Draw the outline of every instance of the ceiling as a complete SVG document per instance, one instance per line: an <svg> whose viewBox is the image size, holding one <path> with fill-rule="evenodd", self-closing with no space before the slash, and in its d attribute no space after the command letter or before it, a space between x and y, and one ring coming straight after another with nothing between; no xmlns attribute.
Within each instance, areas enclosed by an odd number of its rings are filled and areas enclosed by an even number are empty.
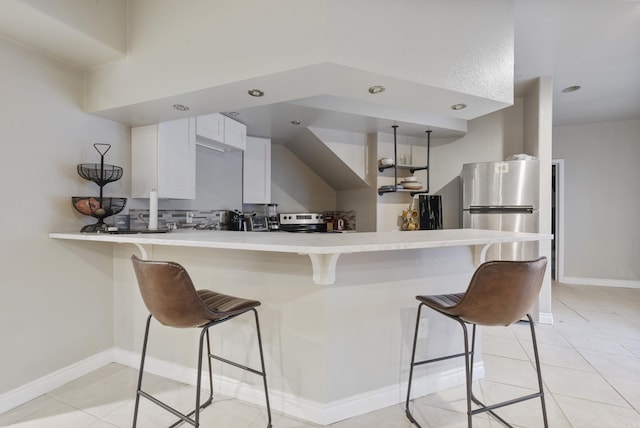
<svg viewBox="0 0 640 428"><path fill-rule="evenodd" d="M640 1L586 0L515 0L515 97L523 97L536 77L553 76L553 126L564 126L598 122L640 119ZM241 111L242 119L249 123L260 124L263 132L269 129L275 141L287 141L294 131L287 119L296 118L319 127L332 127L356 131L374 132L391 127L391 121L367 117L355 117L323 110L307 109L288 103L283 103ZM424 127L408 123L399 123L404 135L424 136ZM459 133L434 128L433 137L453 136ZM563 94L564 87L581 86L578 91Z"/></svg>
<svg viewBox="0 0 640 428"><path fill-rule="evenodd" d="M584 0L515 0L515 97L524 96L536 77L553 76L553 116L554 126L570 125L606 121L640 119L640 17L640 1ZM322 96L312 100L301 100L239 110L237 119L247 124L249 135L267 136L277 143L287 143L301 128L291 124L291 120L300 120L303 125L369 133L388 130L395 121L391 120L392 112L387 112L385 118L350 114L322 108ZM0 19L0 32L22 44L30 46L35 26L21 25L28 30L11 34ZM424 136L424 125L398 122L403 135ZM433 137L441 137L465 133L434 128ZM582 86L577 92L563 93L561 89L575 85ZM71 60L78 67L85 67L86 63ZM68 50L69 42L64 49Z"/></svg>
<svg viewBox="0 0 640 428"><path fill-rule="evenodd" d="M538 76L553 76L554 83L553 126L562 126L595 122L640 119L640 1L582 0L515 0L515 80L516 96L521 93L530 80ZM561 89L575 85L582 86L578 92L562 93Z"/></svg>

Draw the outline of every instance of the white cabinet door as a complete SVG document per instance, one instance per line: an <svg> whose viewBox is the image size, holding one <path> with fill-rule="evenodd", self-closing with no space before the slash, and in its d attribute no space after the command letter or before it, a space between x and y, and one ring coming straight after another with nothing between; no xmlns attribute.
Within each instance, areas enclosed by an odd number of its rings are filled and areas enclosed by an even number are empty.
<svg viewBox="0 0 640 428"><path fill-rule="evenodd" d="M131 166L132 188L132 198L149 198L149 194L152 189L157 189L158 161L158 128L157 124L135 127L131 128Z"/></svg>
<svg viewBox="0 0 640 428"><path fill-rule="evenodd" d="M196 140L197 144L222 152L233 151L243 151L246 146L246 125L216 112L215 114L205 115L196 117Z"/></svg>
<svg viewBox="0 0 640 428"><path fill-rule="evenodd" d="M166 122L158 123L158 197L185 199L195 199L195 118L187 118Z"/></svg>
<svg viewBox="0 0 640 428"><path fill-rule="evenodd" d="M148 198L151 190L156 189L160 198L195 199L195 118L187 118L139 127L132 128L132 198Z"/></svg>
<svg viewBox="0 0 640 428"><path fill-rule="evenodd" d="M262 204L271 202L271 139L254 137L246 137L246 149L243 154L243 203L257 203Z"/></svg>
<svg viewBox="0 0 640 428"><path fill-rule="evenodd" d="M246 148L247 135L246 134L246 125L226 117L225 116L224 127L224 137L225 135L224 143L229 146L235 148L239 150L245 150Z"/></svg>
<svg viewBox="0 0 640 428"><path fill-rule="evenodd" d="M209 140L214 142L223 143L225 138L225 125L224 121L225 117L220 113L205 115L196 117L196 133L198 139Z"/></svg>

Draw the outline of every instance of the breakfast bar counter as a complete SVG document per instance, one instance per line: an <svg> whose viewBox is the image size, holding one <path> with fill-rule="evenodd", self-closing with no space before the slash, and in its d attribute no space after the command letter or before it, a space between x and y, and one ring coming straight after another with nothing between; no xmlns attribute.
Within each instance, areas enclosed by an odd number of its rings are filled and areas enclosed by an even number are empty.
<svg viewBox="0 0 640 428"><path fill-rule="evenodd" d="M552 235L466 229L425 231L364 233L259 233L220 231L182 231L166 233L114 234L53 233L49 236L59 242L61 251L78 253L78 263L84 263L83 253L106 244L112 245L113 271L95 273L113 276L113 309L114 361L137 367L147 311L140 297L130 259L134 253L149 259L176 261L186 268L197 287L258 300L271 402L274 410L319 424L326 424L402 402L405 395L417 306L416 295L463 292L490 245L504 242L549 240ZM193 351L198 331L177 329L153 329L155 348L149 349L148 371L191 384L195 378L196 357ZM216 328L232 330L213 337L214 347L228 357L250 366L259 364L255 332L250 317L240 317ZM423 310L418 346L423 356L438 356L460 351L457 346L462 342L459 325ZM419 396L462 384L464 380L463 361L449 360L415 372L413 391ZM262 405L261 385L248 377L239 382L236 368L214 366L214 387L218 392ZM533 317L550 319L550 286L546 284ZM474 372L479 378L483 373L480 342Z"/></svg>
<svg viewBox="0 0 640 428"><path fill-rule="evenodd" d="M168 233L122 234L51 233L50 238L140 245L154 245L239 250L291 253L306 255L311 259L313 270L313 281L317 284L333 284L335 280L335 267L340 254L465 246L479 246L478 262L484 261L484 255L490 245L509 242L536 241L551 239L551 235L471 229L448 229L443 230L400 232L328 233L243 233L224 231L185 231ZM144 257L145 253L144 247L139 247Z"/></svg>

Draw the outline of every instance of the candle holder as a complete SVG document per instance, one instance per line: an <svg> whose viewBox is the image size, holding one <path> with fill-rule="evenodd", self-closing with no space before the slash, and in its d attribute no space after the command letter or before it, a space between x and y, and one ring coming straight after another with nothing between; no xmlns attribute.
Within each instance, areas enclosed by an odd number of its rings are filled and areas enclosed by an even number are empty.
<svg viewBox="0 0 640 428"><path fill-rule="evenodd" d="M84 179L95 182L99 187L99 196L96 198L88 196L76 196L72 197L72 204L77 211L85 215L91 216L98 219L97 223L84 226L80 231L84 233L93 233L106 231L107 227L104 223L104 219L113 215L120 213L124 208L126 204L127 198L109 197L103 197L103 187L107 184L118 180L122 177L123 171L122 167L110 165L104 163L104 157L111 147L110 144L95 143L93 146L100 155L100 163L84 164L77 164L77 173Z"/></svg>

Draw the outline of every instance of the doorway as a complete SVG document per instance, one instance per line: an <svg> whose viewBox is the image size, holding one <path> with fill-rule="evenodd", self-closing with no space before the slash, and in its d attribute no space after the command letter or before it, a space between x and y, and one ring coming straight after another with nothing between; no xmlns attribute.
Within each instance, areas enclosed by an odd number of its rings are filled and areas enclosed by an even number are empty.
<svg viewBox="0 0 640 428"><path fill-rule="evenodd" d="M564 247L563 243L564 233L564 159L552 160L552 176L551 180L552 186L551 217L551 232L553 236L551 248L551 275L552 279L559 282L563 282L564 276L563 251Z"/></svg>

